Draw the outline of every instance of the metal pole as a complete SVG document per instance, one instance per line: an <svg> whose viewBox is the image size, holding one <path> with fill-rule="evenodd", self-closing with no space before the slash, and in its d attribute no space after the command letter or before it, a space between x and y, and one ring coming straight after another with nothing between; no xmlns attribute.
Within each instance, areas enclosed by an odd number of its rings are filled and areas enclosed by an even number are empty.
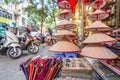
<svg viewBox="0 0 120 80"><path fill-rule="evenodd" d="M81 28L82 36L82 41L84 38L84 21L85 23L84 18L84 13L85 15L84 10L84 3L82 1L82 30Z"/></svg>
<svg viewBox="0 0 120 80"><path fill-rule="evenodd" d="M117 27L118 29L120 17L120 0L117 0L116 11L116 26L114 27Z"/></svg>

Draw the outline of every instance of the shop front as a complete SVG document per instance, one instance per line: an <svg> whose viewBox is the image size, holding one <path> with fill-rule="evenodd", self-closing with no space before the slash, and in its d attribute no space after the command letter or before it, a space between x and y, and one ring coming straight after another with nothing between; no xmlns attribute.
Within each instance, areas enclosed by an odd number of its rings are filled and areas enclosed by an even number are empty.
<svg viewBox="0 0 120 80"><path fill-rule="evenodd" d="M1 8L0 9L0 25L2 26L6 24L11 24L13 16L13 13L8 10Z"/></svg>

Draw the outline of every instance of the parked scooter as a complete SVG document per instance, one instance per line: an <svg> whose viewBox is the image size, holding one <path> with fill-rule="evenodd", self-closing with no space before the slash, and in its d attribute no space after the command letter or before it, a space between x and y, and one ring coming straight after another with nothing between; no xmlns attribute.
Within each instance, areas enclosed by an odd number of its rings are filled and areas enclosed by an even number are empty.
<svg viewBox="0 0 120 80"><path fill-rule="evenodd" d="M24 29L24 30L22 29L23 32L21 33L20 28L18 28L17 33L19 35L18 38L19 38L19 42L23 50L28 50L28 52L34 54L38 53L39 50L39 44L40 44L40 41L34 40L33 37L30 35L26 27L26 30ZM25 27L24 27L25 28ZM21 34L20 33L21 33Z"/></svg>
<svg viewBox="0 0 120 80"><path fill-rule="evenodd" d="M1 41L0 42L1 42L0 47L0 52L3 53L5 52L7 56L11 57L12 58L19 58L22 54L21 46L19 45L19 41L16 36L15 34L8 30L8 28L6 28L5 33L5 37L2 37Z"/></svg>

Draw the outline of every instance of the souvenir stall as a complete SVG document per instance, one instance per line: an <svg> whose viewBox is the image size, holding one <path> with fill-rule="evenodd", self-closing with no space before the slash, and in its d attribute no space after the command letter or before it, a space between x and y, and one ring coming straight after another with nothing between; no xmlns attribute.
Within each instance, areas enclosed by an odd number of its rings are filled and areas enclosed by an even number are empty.
<svg viewBox="0 0 120 80"><path fill-rule="evenodd" d="M119 80L120 78L120 77L108 68L106 67L102 64L103 62L101 64L101 61L107 61L111 60L110 61L117 58L118 56L115 54L110 50L103 45L103 43L108 42L112 42L116 40L112 38L105 34L104 35L104 31L108 30L109 29L111 28L103 23L102 22L101 20L106 19L109 15L100 8L103 8L104 7L106 2L103 0L97 0L93 2L92 7L98 10L96 10L96 11L92 13L89 17L89 19L95 21L89 26L85 28L94 32L83 41L84 44L87 44L87 46L85 46L82 50L80 54L83 56L90 58L98 59L95 61L96 62L92 64L93 69L95 70L93 76L94 74L94 78L97 80ZM101 5L99 5L99 1L103 1ZM97 5L94 3L98 3Z"/></svg>
<svg viewBox="0 0 120 80"><path fill-rule="evenodd" d="M60 40L48 50L50 50L50 51L54 52L54 56L61 57L63 61L63 66L61 70L62 79L69 80L78 79L82 80L83 79L88 80L86 79L90 80L89 79L91 80L92 78L92 71L93 71L91 67L89 67L89 65L87 61L83 58L78 58L79 56L78 54L81 50L77 47L79 46L76 46L72 40L74 40L76 37L76 35L70 31L71 29L75 28L76 25L72 22L71 23L70 18L72 18L73 14L72 10L70 9L71 5L70 5L69 1L65 0L64 1L60 1L58 4L59 6L62 10L62 11L58 16L59 19L61 19L59 25L58 23L56 27L54 28L56 28L58 32L53 35L53 36L57 38L56 39Z"/></svg>
<svg viewBox="0 0 120 80"><path fill-rule="evenodd" d="M59 41L58 42L52 46L49 50L49 51L54 52L54 56L44 57L37 56L33 58L31 58L20 64L20 68L23 72L26 77L27 80L51 80L58 79L58 78L63 80L67 80L72 79L70 80L77 79L81 79L79 80L85 79L87 80L92 79L92 71L93 71L91 67L89 67L89 65L87 61L83 58L78 58L79 56L78 52L79 53L81 51L80 48L76 45L74 44L73 40L76 39L76 34L72 33L71 29L75 28L75 26L77 25L70 21L70 18L72 18L74 10L73 12L70 7L71 6L68 1L64 0L65 1L61 1L57 4L61 7L62 11L58 16L59 19L61 19L59 24L57 24L55 28L58 30L57 33L56 33L52 36ZM61 76L57 75L60 73L58 72L61 72ZM83 72L84 70L84 74ZM77 71L79 72L76 72Z"/></svg>
<svg viewBox="0 0 120 80"><path fill-rule="evenodd" d="M75 45L74 42L71 42L75 40L73 39L76 39L76 34L72 33L72 31L69 31L77 26L75 25L77 24L72 23L74 22L69 21L70 17L71 19L73 15L72 9L71 11L70 5L68 1L65 0L58 3L58 4L61 8L63 10L58 16L59 20L60 18L59 24L57 24L55 28L57 29L57 34L56 32L53 36L59 40L58 42L49 49L49 51L55 52L54 55L56 56L60 56L62 59L66 57L70 57L77 58L78 56L78 54L77 53L81 50L78 48L79 47Z"/></svg>

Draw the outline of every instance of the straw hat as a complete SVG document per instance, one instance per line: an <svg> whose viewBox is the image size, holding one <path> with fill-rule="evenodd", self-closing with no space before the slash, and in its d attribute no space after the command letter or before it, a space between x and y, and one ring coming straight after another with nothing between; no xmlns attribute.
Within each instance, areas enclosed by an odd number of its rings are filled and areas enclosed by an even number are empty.
<svg viewBox="0 0 120 80"><path fill-rule="evenodd" d="M104 7L106 5L106 1L104 0L97 0L93 2L92 5L93 8L96 9Z"/></svg>
<svg viewBox="0 0 120 80"><path fill-rule="evenodd" d="M103 29L101 30L105 29L106 29L106 30L110 28L110 27L106 25L100 21L96 21L94 22L89 26L84 29L88 29L90 30L95 29Z"/></svg>
<svg viewBox="0 0 120 80"><path fill-rule="evenodd" d="M111 31L113 29L109 27L110 28L105 28L97 30L98 31Z"/></svg>
<svg viewBox="0 0 120 80"><path fill-rule="evenodd" d="M70 3L68 1L64 0L60 2L59 1L58 5L60 8L65 9L70 9Z"/></svg>
<svg viewBox="0 0 120 80"><path fill-rule="evenodd" d="M111 41L115 41L115 39L111 37L110 37L107 35L103 33L93 33L93 34L87 37L83 42L84 43L98 43Z"/></svg>
<svg viewBox="0 0 120 80"><path fill-rule="evenodd" d="M57 38L63 38L65 36L70 39L75 39L76 38L76 34L75 34L68 30L60 30L60 31L54 34L53 36Z"/></svg>
<svg viewBox="0 0 120 80"><path fill-rule="evenodd" d="M52 36L52 39L59 40L61 40L61 38L59 37Z"/></svg>
<svg viewBox="0 0 120 80"><path fill-rule="evenodd" d="M61 20L59 24L57 24L55 28L59 30L64 29L72 29L76 27L76 23L75 25L74 23L67 20Z"/></svg>
<svg viewBox="0 0 120 80"><path fill-rule="evenodd" d="M79 53L83 56L91 58L102 59L113 59L117 58L117 55L115 54L111 51L105 47L99 44L90 44L88 45L84 48L83 48L81 53Z"/></svg>
<svg viewBox="0 0 120 80"><path fill-rule="evenodd" d="M109 13L108 15L106 12L99 9L97 10L90 15L89 14L88 19L93 20L101 20L105 19L109 17Z"/></svg>
<svg viewBox="0 0 120 80"><path fill-rule="evenodd" d="M66 10L66 9L62 11L58 16L59 19L68 19L72 18L73 14L71 10Z"/></svg>
<svg viewBox="0 0 120 80"><path fill-rule="evenodd" d="M73 33L69 30L60 30L60 31L54 34L54 36L75 36L77 35Z"/></svg>
<svg viewBox="0 0 120 80"><path fill-rule="evenodd" d="M77 47L79 46L77 46L73 43L68 40L68 39L65 38L63 39L60 41L59 41L49 49L49 51L56 52L79 52L81 50Z"/></svg>

